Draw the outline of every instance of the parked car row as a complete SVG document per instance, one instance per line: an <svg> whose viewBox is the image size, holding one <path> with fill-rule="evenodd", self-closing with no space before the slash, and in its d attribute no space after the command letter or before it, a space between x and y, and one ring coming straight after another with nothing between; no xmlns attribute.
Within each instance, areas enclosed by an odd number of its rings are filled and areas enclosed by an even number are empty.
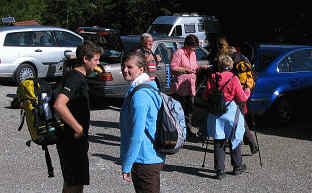
<svg viewBox="0 0 312 193"><path fill-rule="evenodd" d="M0 77L12 78L18 83L24 79L31 77L48 77L63 76L64 53L75 55L76 47L82 43L84 39L91 40L103 47L105 51L100 60L103 73L93 73L88 76L88 81L90 88L90 95L97 97L112 97L123 98L129 86L128 82L124 81L121 71L121 62L123 54L140 46L140 36L120 36L118 31L106 28L92 27L82 27L77 29L76 33L66 29L48 26L11 26L7 27L0 27ZM261 117L265 115L273 119L275 123L287 123L296 117L297 112L311 105L310 100L312 93L312 46L265 44L259 44L252 47L252 57L250 59L257 72L257 76L256 85L248 102L248 113L253 117ZM177 49L182 47L184 42L184 38L154 36L153 52L161 57L162 61L158 64L156 75L160 82L161 89L168 94L171 94L170 83L171 79L169 66L172 55ZM208 64L208 58L209 52L202 47L198 47L196 53L199 64Z"/></svg>
<svg viewBox="0 0 312 193"><path fill-rule="evenodd" d="M71 52L75 53L77 46L83 42L83 38L77 34L69 30L50 26L9 26L5 27L0 27L0 77L13 78L17 83L29 77L49 77L62 76L64 56L64 52Z"/></svg>
<svg viewBox="0 0 312 193"><path fill-rule="evenodd" d="M123 53L138 49L140 46L140 36L120 36L117 32L104 28L80 28L78 33L86 39L93 40L104 48L105 52L100 58L102 70L105 72L97 74L92 74L88 77L88 81L90 89L90 94L94 97L112 97L123 98L129 87L129 83L123 79L121 68L121 62ZM160 82L161 90L168 94L171 94L170 83L171 80L169 67L172 55L176 49L183 47L184 42L184 38L179 38L164 36L153 36L154 42L152 50L155 54L160 56L161 60L156 70L156 76ZM201 47L197 47L196 53L199 64L208 64L208 54L207 50Z"/></svg>

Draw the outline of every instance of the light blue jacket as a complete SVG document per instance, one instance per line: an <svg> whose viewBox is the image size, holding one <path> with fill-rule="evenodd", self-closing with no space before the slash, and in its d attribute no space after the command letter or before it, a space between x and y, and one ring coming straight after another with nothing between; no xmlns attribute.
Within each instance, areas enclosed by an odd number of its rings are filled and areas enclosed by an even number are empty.
<svg viewBox="0 0 312 193"><path fill-rule="evenodd" d="M236 111L238 107L236 103L233 101L229 102L226 103L230 103L227 109L227 112L221 116L217 118L215 115L211 114L208 115L207 124L208 133L208 137L212 137L215 139L231 139L232 149L234 149L242 142L245 130L245 123L244 116L239 110L239 115L236 129L232 137L232 131L235 118Z"/></svg>
<svg viewBox="0 0 312 193"><path fill-rule="evenodd" d="M120 112L120 128L121 134L120 157L122 161L122 172L129 173L134 163L148 164L161 163L165 161L165 155L159 153L155 151L152 141L149 139L145 133L145 127L150 135L155 139L156 127L157 113L161 106L162 100L160 96L157 92L150 88L143 88L137 91L133 96L130 102L127 97L134 87L130 87L123 104L122 108ZM158 87L154 81L144 82L149 84L156 88Z"/></svg>

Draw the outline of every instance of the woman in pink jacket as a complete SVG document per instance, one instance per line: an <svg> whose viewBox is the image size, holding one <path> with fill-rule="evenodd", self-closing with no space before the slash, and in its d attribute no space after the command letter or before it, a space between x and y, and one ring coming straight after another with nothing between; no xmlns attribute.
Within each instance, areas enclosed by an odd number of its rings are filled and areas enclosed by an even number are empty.
<svg viewBox="0 0 312 193"><path fill-rule="evenodd" d="M211 77L207 82L207 87L203 94L203 99L209 100L210 95L216 87L216 77L219 77L218 81L219 89L223 88L224 98L226 102L227 107L227 111L221 116L217 116L212 113L208 115L207 123L208 137L214 138L214 155L216 175L216 179L222 179L225 175L224 171L225 167L224 163L225 157L225 153L224 148L227 140L231 141L230 145L231 163L233 167L233 171L234 175L239 175L247 169L246 165L242 163L242 158L241 154L240 143L242 142L245 130L244 121L244 116L240 110L239 104L247 101L250 94L250 88L243 90L239 80L231 71L233 67L233 61L230 56L226 55L221 55L219 58L219 66L218 64L219 71L211 75Z"/></svg>
<svg viewBox="0 0 312 193"><path fill-rule="evenodd" d="M173 55L170 65L170 69L172 77L171 87L175 93L175 98L180 101L185 112L185 115L187 127L187 135L188 137L196 135L191 132L192 124L191 122L192 118L192 112L194 101L194 97L196 93L196 73L199 68L206 68L209 66L198 66L195 51L199 44L198 38L194 35L188 35L185 39L184 43L184 47L177 50Z"/></svg>

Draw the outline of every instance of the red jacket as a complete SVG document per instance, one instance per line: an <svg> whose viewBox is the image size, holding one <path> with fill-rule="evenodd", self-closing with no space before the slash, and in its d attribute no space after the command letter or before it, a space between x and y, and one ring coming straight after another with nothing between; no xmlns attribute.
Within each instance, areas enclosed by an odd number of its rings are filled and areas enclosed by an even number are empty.
<svg viewBox="0 0 312 193"><path fill-rule="evenodd" d="M226 71L221 73L217 72L220 77L220 79L218 83L219 85L219 89L221 89L228 80L234 75L234 76L230 82L223 89L225 101L234 101L238 104L245 104L248 99L250 95L250 90L248 89L243 90L239 80L237 76L236 76L231 72ZM215 88L215 74L212 74L212 78L208 79L207 83L207 87L203 93L203 97L207 100L209 96L209 95ZM248 112L247 111L246 106L244 109L244 113Z"/></svg>

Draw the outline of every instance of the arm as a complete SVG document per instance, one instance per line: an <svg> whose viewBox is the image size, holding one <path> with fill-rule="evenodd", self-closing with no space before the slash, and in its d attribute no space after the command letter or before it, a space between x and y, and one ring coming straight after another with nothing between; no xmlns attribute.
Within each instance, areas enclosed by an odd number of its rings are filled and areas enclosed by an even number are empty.
<svg viewBox="0 0 312 193"><path fill-rule="evenodd" d="M53 107L59 115L62 120L67 124L75 131L75 135L74 136L75 138L79 138L82 136L83 132L83 128L74 117L68 108L66 104L68 103L69 99L67 96L61 93L60 93L57 98L53 106Z"/></svg>
<svg viewBox="0 0 312 193"><path fill-rule="evenodd" d="M124 174L130 173L132 166L136 159L143 141L144 132L146 124L146 121L148 109L148 104L149 100L141 100L148 97L144 92L142 92L138 91L135 95L133 95L131 104L130 105L131 111L130 109L131 119L129 123L129 134L127 148L125 151L125 155L123 157L124 159L122 165L122 171L124 177Z"/></svg>
<svg viewBox="0 0 312 193"><path fill-rule="evenodd" d="M250 89L248 88L244 90L243 90L239 80L236 76L233 78L234 84L233 82L234 86L233 84L235 91L235 101L238 102L246 102L248 99L250 95Z"/></svg>
<svg viewBox="0 0 312 193"><path fill-rule="evenodd" d="M202 97L204 100L208 100L209 94L211 93L212 85L213 84L212 81L214 81L214 74L213 77L208 78L205 90L203 92Z"/></svg>
<svg viewBox="0 0 312 193"><path fill-rule="evenodd" d="M173 55L170 65L170 69L175 72L182 73L192 73L192 70L188 68L183 67L181 66L182 62L182 56L178 49Z"/></svg>

